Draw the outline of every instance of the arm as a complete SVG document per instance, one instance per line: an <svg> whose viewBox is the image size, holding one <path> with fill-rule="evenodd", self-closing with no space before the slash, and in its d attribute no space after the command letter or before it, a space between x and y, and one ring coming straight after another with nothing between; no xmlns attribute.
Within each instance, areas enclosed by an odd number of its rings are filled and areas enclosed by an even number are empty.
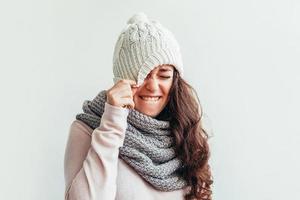
<svg viewBox="0 0 300 200"><path fill-rule="evenodd" d="M65 152L64 164L65 184L66 182L65 195L65 200L92 200L97 199L110 200L114 200L116 195L116 184L118 161L119 147L123 145L127 123L128 110L105 103L105 109L101 121L100 126L93 130L91 137L89 136L92 129L77 119L71 124L68 141Z"/></svg>

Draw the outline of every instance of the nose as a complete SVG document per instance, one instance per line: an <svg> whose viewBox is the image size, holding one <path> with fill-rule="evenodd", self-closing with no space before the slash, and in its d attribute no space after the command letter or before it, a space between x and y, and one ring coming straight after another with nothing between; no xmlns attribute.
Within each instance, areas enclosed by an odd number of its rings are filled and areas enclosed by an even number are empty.
<svg viewBox="0 0 300 200"><path fill-rule="evenodd" d="M147 89L152 92L157 91L159 87L158 80L152 77L153 76L148 76L145 81L146 81L146 89Z"/></svg>

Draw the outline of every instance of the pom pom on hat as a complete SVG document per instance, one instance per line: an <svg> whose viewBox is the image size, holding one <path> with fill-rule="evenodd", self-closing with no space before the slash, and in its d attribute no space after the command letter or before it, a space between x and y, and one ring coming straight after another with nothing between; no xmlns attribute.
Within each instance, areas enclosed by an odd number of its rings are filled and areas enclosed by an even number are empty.
<svg viewBox="0 0 300 200"><path fill-rule="evenodd" d="M127 22L127 24L132 24L142 22L148 22L149 24L149 20L147 16L142 12L138 13L137 13L132 16Z"/></svg>

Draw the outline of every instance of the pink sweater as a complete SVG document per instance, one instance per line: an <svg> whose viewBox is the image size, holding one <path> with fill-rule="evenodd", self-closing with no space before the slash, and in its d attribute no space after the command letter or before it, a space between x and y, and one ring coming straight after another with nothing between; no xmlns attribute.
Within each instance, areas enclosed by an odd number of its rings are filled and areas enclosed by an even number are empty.
<svg viewBox="0 0 300 200"><path fill-rule="evenodd" d="M70 127L68 139L65 151L64 167L65 181L65 200L154 200L184 200L183 195L187 189L183 189L170 192L166 192L158 191L149 184L128 165L122 159L118 158L119 151L119 147L123 145L127 123L128 110L105 103L105 109L101 121L100 126L94 130L79 120L74 120Z"/></svg>

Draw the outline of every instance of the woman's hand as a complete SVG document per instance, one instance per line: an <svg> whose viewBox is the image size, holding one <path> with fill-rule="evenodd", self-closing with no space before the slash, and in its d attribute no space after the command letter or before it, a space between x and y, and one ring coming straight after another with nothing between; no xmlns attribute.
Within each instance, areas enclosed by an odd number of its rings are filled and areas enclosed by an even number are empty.
<svg viewBox="0 0 300 200"><path fill-rule="evenodd" d="M115 85L106 92L107 97L106 102L113 106L124 107L133 109L135 105L134 104L133 97L137 89L136 82L132 80L128 80L125 79L118 81Z"/></svg>

